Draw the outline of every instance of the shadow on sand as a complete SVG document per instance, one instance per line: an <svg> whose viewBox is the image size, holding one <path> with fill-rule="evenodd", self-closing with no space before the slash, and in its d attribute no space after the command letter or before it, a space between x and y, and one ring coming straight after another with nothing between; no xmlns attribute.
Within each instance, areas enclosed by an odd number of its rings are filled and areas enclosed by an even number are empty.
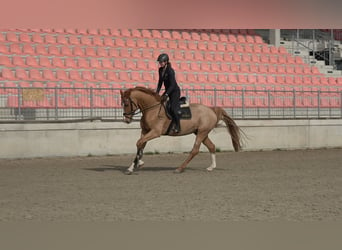
<svg viewBox="0 0 342 250"><path fill-rule="evenodd" d="M124 173L127 169L129 167L125 166L107 165L100 165L100 166L92 168L84 168L84 170L100 172L111 171L118 171ZM141 169L137 170L137 172L144 171L158 172L161 171L173 171L177 168L175 167L161 167L155 166L157 167L142 167ZM196 171L200 169L197 169L187 168L186 171Z"/></svg>

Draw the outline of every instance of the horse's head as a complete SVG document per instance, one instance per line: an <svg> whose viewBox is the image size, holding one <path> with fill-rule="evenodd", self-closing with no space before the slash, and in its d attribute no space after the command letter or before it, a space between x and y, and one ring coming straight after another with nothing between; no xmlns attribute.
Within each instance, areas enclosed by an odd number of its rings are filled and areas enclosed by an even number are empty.
<svg viewBox="0 0 342 250"><path fill-rule="evenodd" d="M135 100L132 100L131 95L131 89L124 91L120 90L121 97L121 101L123 108L124 122L129 123L131 122L136 110L139 109L138 105L137 105Z"/></svg>
<svg viewBox="0 0 342 250"><path fill-rule="evenodd" d="M140 112L144 113L144 112L152 107L156 106L156 103L159 104L161 99L160 98L159 94L158 94L151 89L148 89L144 87L138 87L140 86L124 91L120 90L123 109L124 120L127 124L131 122L134 115L138 113L137 110L140 109Z"/></svg>

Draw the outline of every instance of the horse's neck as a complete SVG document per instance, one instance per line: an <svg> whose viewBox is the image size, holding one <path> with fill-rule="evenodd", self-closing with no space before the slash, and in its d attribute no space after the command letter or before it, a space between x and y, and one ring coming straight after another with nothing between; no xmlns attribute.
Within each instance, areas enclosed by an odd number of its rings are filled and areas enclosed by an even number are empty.
<svg viewBox="0 0 342 250"><path fill-rule="evenodd" d="M135 97L138 103L137 103L140 108L141 109L145 109L157 103L158 102L154 97L147 95L149 94L142 93L138 93L140 94L136 94Z"/></svg>

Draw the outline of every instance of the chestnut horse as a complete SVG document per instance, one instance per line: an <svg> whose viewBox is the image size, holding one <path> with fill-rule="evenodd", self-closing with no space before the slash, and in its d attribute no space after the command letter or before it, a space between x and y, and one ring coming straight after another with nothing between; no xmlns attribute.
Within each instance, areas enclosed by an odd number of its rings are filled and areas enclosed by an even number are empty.
<svg viewBox="0 0 342 250"><path fill-rule="evenodd" d="M138 169L145 163L141 160L143 155L143 150L147 142L162 135L181 136L194 133L196 137L194 145L190 154L187 158L174 172L179 173L183 172L185 168L197 153L198 155L201 142L207 147L211 155L211 164L206 170L211 171L216 167L215 146L207 135L218 125L219 120L224 120L231 137L233 146L235 151L241 150L241 136L240 129L234 121L221 107L210 107L199 104L190 104L190 107L192 115L191 119L185 120L181 120L181 131L177 133L167 131L171 122L167 115L164 106L161 102L161 97L153 90L142 87L136 87L124 91L120 90L124 113L124 122L130 123L134 115L141 112L142 116L140 121L141 131L141 138L136 142L137 150L136 156L130 167L126 170L125 174L132 174L134 170Z"/></svg>

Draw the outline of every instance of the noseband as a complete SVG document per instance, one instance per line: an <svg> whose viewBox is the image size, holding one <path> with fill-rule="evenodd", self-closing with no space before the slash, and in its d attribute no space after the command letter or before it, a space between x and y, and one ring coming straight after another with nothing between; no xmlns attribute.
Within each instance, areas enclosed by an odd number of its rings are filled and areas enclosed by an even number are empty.
<svg viewBox="0 0 342 250"><path fill-rule="evenodd" d="M133 102L131 98L129 96L128 100L130 101L131 111L126 113L125 111L123 114L126 118L131 118L128 116L133 116L142 112L141 110L139 111L137 111L139 108L137 104ZM133 106L134 104L135 108L134 110Z"/></svg>

